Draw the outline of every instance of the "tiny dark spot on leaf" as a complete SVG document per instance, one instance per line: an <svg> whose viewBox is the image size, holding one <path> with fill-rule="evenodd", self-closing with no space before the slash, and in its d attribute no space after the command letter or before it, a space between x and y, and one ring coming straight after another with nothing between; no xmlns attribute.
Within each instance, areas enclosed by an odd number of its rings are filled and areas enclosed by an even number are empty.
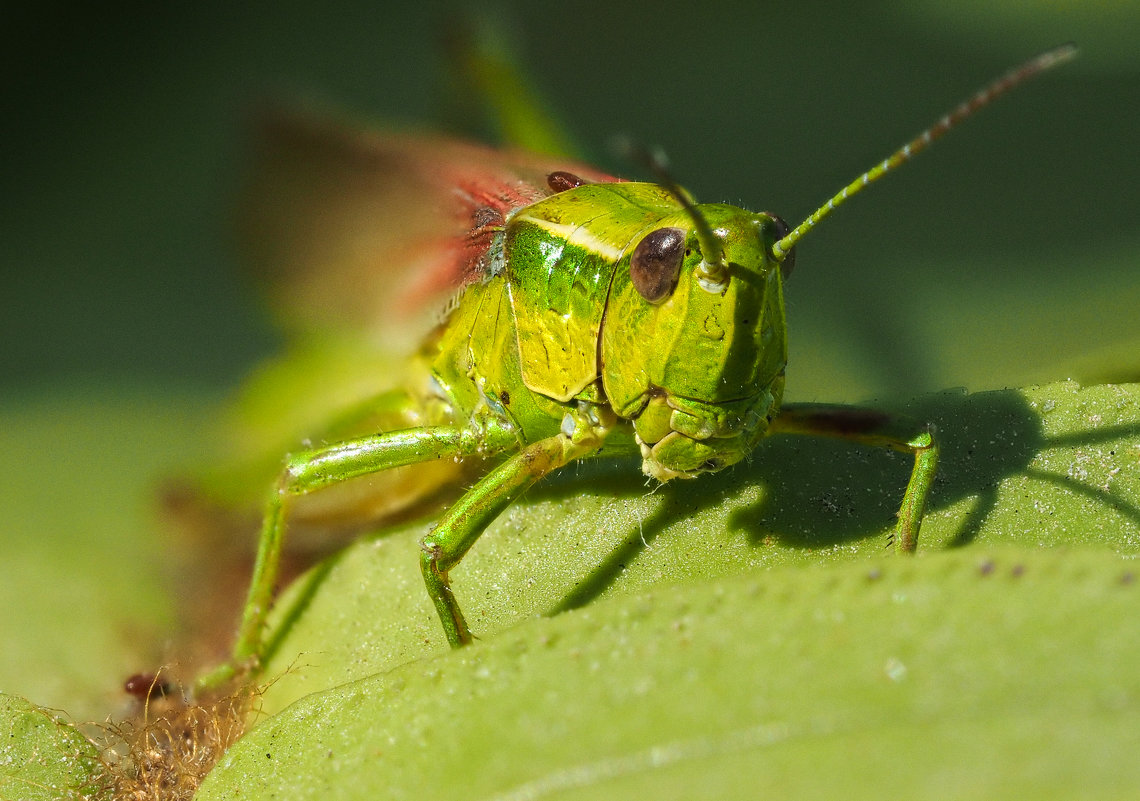
<svg viewBox="0 0 1140 801"><path fill-rule="evenodd" d="M140 673L130 676L124 683L123 688L125 692L142 700L155 699L169 694L172 688L169 683L160 679L154 674L145 674Z"/></svg>

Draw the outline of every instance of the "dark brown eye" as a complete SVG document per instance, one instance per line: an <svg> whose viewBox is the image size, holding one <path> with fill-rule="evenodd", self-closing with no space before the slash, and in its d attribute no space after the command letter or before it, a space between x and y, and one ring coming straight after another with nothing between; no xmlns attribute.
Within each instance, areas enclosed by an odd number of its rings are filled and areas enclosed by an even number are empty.
<svg viewBox="0 0 1140 801"><path fill-rule="evenodd" d="M656 230L647 235L636 247L631 257L630 272L632 283L641 296L650 303L657 303L668 297L676 286L685 251L685 231L671 227Z"/></svg>
<svg viewBox="0 0 1140 801"><path fill-rule="evenodd" d="M793 270L795 262L795 248L793 247L786 255L780 265L781 275L784 280L788 279ZM781 239L789 233L790 227L783 219L778 216L769 214L775 221L777 239Z"/></svg>
<svg viewBox="0 0 1140 801"><path fill-rule="evenodd" d="M587 181L576 175L565 171L555 171L547 175L547 183L550 189L556 193L558 193L584 185Z"/></svg>

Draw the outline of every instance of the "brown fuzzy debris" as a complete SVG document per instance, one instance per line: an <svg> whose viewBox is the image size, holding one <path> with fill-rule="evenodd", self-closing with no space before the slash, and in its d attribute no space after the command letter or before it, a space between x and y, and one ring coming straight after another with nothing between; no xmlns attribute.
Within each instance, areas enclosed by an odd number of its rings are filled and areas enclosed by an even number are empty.
<svg viewBox="0 0 1140 801"><path fill-rule="evenodd" d="M106 742L102 757L104 772L98 783L101 791L97 797L123 801L190 801L204 778L225 752L245 731L247 721L261 695L261 687L245 686L228 695L187 701L180 692L148 700L142 705L141 717L105 727Z"/></svg>

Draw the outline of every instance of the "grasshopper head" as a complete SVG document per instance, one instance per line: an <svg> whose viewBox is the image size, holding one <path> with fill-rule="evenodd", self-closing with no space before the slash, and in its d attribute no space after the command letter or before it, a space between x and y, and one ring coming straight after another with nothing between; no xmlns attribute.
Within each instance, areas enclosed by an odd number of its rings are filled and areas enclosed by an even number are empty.
<svg viewBox="0 0 1140 801"><path fill-rule="evenodd" d="M1068 44L1044 52L1002 75L841 190L791 231L778 218L721 205L694 205L688 195L671 181L659 160L647 157L647 165L663 180L661 184L685 211L673 219L668 213L655 230L645 232L618 267L603 322L601 346L603 384L612 407L620 417L633 420L646 473L663 481L721 468L743 458L763 434L780 403L786 354L782 280L790 272L794 245L830 213L997 98L1035 76L1074 57L1076 48Z"/></svg>
<svg viewBox="0 0 1140 801"><path fill-rule="evenodd" d="M786 337L780 264L770 254L771 246L788 228L778 218L719 204L707 204L666 219L631 244L615 275L602 327L601 348L603 384L610 403L620 417L633 420L645 473L662 481L717 470L742 460L762 437L780 402L786 358ZM695 217L708 222L703 236Z"/></svg>

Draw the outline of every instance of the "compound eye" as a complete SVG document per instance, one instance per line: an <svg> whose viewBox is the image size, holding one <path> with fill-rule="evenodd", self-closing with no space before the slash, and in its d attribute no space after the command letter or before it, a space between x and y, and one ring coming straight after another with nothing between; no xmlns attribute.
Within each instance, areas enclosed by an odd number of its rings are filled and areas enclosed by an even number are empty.
<svg viewBox="0 0 1140 801"><path fill-rule="evenodd" d="M682 229L671 227L655 230L642 239L633 252L630 265L631 280L639 294L649 303L659 303L671 295L677 283L685 251L685 233Z"/></svg>
<svg viewBox="0 0 1140 801"><path fill-rule="evenodd" d="M780 264L780 270L783 279L787 280L792 272L795 264L795 247L787 252L784 259ZM783 219L776 215L768 214L773 218L775 223L777 240L781 239L789 233L791 228Z"/></svg>

